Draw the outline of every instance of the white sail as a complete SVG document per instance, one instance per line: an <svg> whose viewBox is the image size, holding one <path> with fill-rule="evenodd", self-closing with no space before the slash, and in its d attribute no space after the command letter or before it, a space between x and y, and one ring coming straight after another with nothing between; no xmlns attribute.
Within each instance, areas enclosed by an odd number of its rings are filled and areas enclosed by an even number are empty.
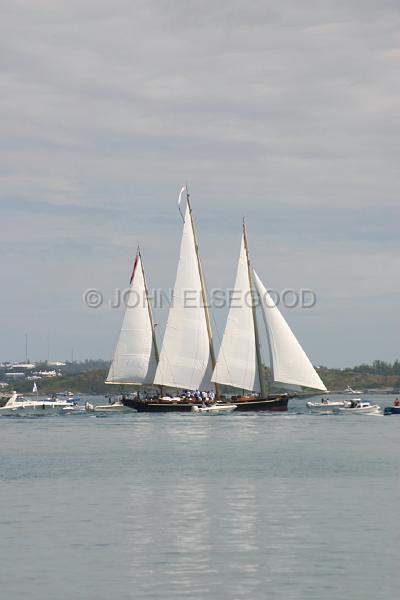
<svg viewBox="0 0 400 600"><path fill-rule="evenodd" d="M254 270L253 270L255 285L260 297L263 315L268 337L270 347L272 368L274 381L286 384L296 385L326 391L326 388L292 331Z"/></svg>
<svg viewBox="0 0 400 600"><path fill-rule="evenodd" d="M210 344L204 307L202 300L202 288L189 205L187 204L184 221L180 253L172 303L170 308L154 383L158 385L192 390L199 389L205 390L210 388L211 367L210 352Z"/></svg>
<svg viewBox="0 0 400 600"><path fill-rule="evenodd" d="M138 254L135 263L134 271L121 330L112 361L106 383L113 384L152 384L157 365L156 352L153 341L153 330L147 296L143 271L143 267L140 254Z"/></svg>
<svg viewBox="0 0 400 600"><path fill-rule="evenodd" d="M227 385L245 390L260 391L260 387L256 351L256 344L252 305L252 300L244 236L242 236L241 246L236 278L226 325L212 378L213 382Z"/></svg>

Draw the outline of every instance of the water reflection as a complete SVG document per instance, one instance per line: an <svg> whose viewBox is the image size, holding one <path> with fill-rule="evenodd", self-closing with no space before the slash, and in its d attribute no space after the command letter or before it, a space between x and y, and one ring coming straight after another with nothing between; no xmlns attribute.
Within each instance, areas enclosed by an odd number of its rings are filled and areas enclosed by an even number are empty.
<svg viewBox="0 0 400 600"><path fill-rule="evenodd" d="M39 600L48 597L60 598L160 600L182 598L193 600L270 599L367 600L396 597L399 582L396 555L399 537L394 518L400 501L398 450L398 423L395 419L331 418L303 414L299 416L235 415L211 418L188 415L175 416L137 415L133 413L105 419L94 418L2 421L1 452L1 483L2 503L0 560L2 565L2 592L5 598Z"/></svg>

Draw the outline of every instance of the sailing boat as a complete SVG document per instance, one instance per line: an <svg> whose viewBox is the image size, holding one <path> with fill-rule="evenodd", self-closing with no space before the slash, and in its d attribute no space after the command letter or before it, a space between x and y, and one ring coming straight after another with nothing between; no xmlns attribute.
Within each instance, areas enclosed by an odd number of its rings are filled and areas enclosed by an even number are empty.
<svg viewBox="0 0 400 600"><path fill-rule="evenodd" d="M186 190L186 201L181 244L172 304L169 313L160 354L157 347L151 307L149 300L141 255L138 251L131 280L131 290L144 300L126 309L121 331L106 383L159 386L161 394L141 399L140 392L134 397L123 396L122 404L139 411L154 412L189 411L204 402L198 390L216 390L208 392L208 399L213 401L215 396L220 400L220 383L243 390L243 394L232 398L231 402L237 406L237 410L264 410L285 411L290 397L286 394L267 395L261 357L258 326L255 306L246 302L253 292L253 277L259 298L269 298L267 303L262 303L264 319L271 351L274 380L283 384L312 387L321 390L326 389L277 307L272 302L257 275L251 271L246 232L244 224L235 288L242 296L240 307L231 307L217 360L215 356L205 286L189 195L186 188L182 188L178 203ZM185 391L179 396L163 395L164 386ZM251 394L245 395L244 390Z"/></svg>
<svg viewBox="0 0 400 600"><path fill-rule="evenodd" d="M211 329L206 296L202 266L200 261L189 195L186 188L182 188L179 199L179 204L183 193L186 191L186 208L183 217L183 230L177 271L172 303L169 312L163 341L155 374L144 382L159 386L161 390L161 397L148 399L126 398L122 400L125 405L140 411L169 411L190 411L194 405L201 404L201 398L188 395L180 397L163 396L163 387L185 390L212 390L211 376L215 363ZM147 331L148 339L151 333Z"/></svg>
<svg viewBox="0 0 400 600"><path fill-rule="evenodd" d="M239 259L234 289L239 302L230 308L226 325L212 379L217 384L226 385L243 390L241 395L233 396L231 401L237 404L237 410L261 410L286 411L290 394L267 395L264 368L262 362L255 302L253 279L255 283L255 290L261 303L266 331L270 349L273 381L281 384L303 386L326 391L325 386L279 310L272 300L256 273L251 271L246 228L244 222ZM245 390L252 393L245 395Z"/></svg>

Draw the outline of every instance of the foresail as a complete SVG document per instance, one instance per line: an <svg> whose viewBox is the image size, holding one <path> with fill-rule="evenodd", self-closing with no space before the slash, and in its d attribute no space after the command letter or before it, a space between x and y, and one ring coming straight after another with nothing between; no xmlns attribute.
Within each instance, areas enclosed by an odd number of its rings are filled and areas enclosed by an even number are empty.
<svg viewBox="0 0 400 600"><path fill-rule="evenodd" d="M116 347L106 383L153 384L156 367L156 354L153 341L153 332L145 286L142 263L140 253L135 262L135 267L131 282L130 294L127 298L127 304L119 338Z"/></svg>
<svg viewBox="0 0 400 600"><path fill-rule="evenodd" d="M202 288L189 205L187 205L184 220L183 231L177 272L173 295L173 301L170 308L155 378L155 384L165 386L190 390L201 389L205 390L210 389L211 368L210 349L210 343L202 297Z"/></svg>
<svg viewBox="0 0 400 600"><path fill-rule="evenodd" d="M226 325L212 378L213 382L238 388L242 390L260 391L256 352L256 345L252 306L252 294L250 286L246 252L243 235L235 283L231 298L229 311Z"/></svg>
<svg viewBox="0 0 400 600"><path fill-rule="evenodd" d="M253 270L255 285L260 298L262 310L270 347L273 375L274 381L286 384L296 385L326 391L326 388L292 331L274 302L254 270Z"/></svg>

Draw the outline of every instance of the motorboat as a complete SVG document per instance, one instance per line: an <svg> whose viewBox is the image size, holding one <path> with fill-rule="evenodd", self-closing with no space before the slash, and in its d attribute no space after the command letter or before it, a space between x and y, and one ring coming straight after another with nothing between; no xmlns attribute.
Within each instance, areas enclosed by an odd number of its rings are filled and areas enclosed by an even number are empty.
<svg viewBox="0 0 400 600"><path fill-rule="evenodd" d="M389 406L384 408L384 415L400 415L400 407L394 406Z"/></svg>
<svg viewBox="0 0 400 600"><path fill-rule="evenodd" d="M7 414L12 411L14 411L18 408L22 407L27 402L22 394L18 394L14 390L11 395L4 405L0 407L0 414Z"/></svg>
<svg viewBox="0 0 400 600"><path fill-rule="evenodd" d="M87 402L85 404L85 408L86 412L120 412L125 410L125 405L119 400L117 400L104 405L95 405L91 403Z"/></svg>
<svg viewBox="0 0 400 600"><path fill-rule="evenodd" d="M392 406L388 406L384 408L384 415L400 415L400 403L397 397Z"/></svg>
<svg viewBox="0 0 400 600"><path fill-rule="evenodd" d="M348 385L345 389L344 392L345 393L359 395L357 394L362 394L362 391L360 390L355 390Z"/></svg>
<svg viewBox="0 0 400 600"><path fill-rule="evenodd" d="M307 408L313 411L318 412L331 412L341 407L344 407L346 403L345 401L333 401L322 399L321 402L317 402L307 401L306 404Z"/></svg>
<svg viewBox="0 0 400 600"><path fill-rule="evenodd" d="M363 401L362 399L356 399L351 401L347 401L344 406L337 409L340 413L365 414L380 414L381 408L379 405L373 404L367 401Z"/></svg>
<svg viewBox="0 0 400 600"><path fill-rule="evenodd" d="M238 406L234 404L220 404L216 403L208 406L202 406L194 405L191 410L193 412L205 414L221 414L233 412Z"/></svg>
<svg viewBox="0 0 400 600"><path fill-rule="evenodd" d="M81 399L79 395L71 395L55 393L50 396L49 395L46 399L47 402L64 402L71 405L75 405L79 403L80 399Z"/></svg>
<svg viewBox="0 0 400 600"><path fill-rule="evenodd" d="M61 400L55 397L48 399L38 400L26 399L24 396L14 391L6 404L2 407L0 407L0 415L9 415L21 413L26 414L43 414L46 412L69 412L82 409L80 407L66 400Z"/></svg>

